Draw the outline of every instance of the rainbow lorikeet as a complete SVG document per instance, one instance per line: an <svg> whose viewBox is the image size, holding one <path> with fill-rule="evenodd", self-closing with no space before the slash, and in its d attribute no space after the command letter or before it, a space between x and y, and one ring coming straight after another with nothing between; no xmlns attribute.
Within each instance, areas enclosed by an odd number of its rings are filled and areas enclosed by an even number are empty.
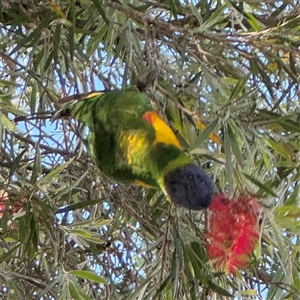
<svg viewBox="0 0 300 300"><path fill-rule="evenodd" d="M89 127L88 143L90 155L100 169L107 175L118 181L127 182L132 182L161 189L170 201L189 209L198 210L209 207L213 193L214 184L202 168L195 164L191 160L184 152L176 136L151 105L149 97L134 87L118 90L95 95L81 100L74 104L70 104L54 115L56 117L73 117Z"/></svg>

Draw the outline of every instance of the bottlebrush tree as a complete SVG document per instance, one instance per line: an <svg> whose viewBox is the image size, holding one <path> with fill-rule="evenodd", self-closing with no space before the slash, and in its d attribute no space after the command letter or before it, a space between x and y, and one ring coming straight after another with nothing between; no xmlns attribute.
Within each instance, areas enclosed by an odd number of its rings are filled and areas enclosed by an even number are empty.
<svg viewBox="0 0 300 300"><path fill-rule="evenodd" d="M1 242L0 253L0 298L21 299L228 299L236 298L259 299L296 299L300 293L299 230L300 215L299 200L300 133L299 118L299 1L244 1L204 0L198 1L86 0L82 1L58 0L2 0L0 13L1 31L0 56L0 191ZM135 86L150 99L151 105L166 125L173 132L184 157L203 169L214 184L212 202L208 209L196 211L183 208L171 203L160 189L120 182L110 177L95 164L86 139L90 131L84 124L73 119L60 118L51 123L52 115L70 103L74 103L90 92L123 89L129 86ZM98 147L106 150L116 141L109 138ZM116 113L116 122L121 124L125 121ZM138 110L130 109L133 116Z"/></svg>

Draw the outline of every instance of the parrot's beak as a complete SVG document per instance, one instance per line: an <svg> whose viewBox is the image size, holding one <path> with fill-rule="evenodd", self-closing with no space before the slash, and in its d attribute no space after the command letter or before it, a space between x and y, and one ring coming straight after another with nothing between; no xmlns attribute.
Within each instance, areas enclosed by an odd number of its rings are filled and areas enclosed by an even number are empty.
<svg viewBox="0 0 300 300"><path fill-rule="evenodd" d="M58 119L61 118L61 110L58 111L54 113L53 114L50 119L50 120L52 123Z"/></svg>

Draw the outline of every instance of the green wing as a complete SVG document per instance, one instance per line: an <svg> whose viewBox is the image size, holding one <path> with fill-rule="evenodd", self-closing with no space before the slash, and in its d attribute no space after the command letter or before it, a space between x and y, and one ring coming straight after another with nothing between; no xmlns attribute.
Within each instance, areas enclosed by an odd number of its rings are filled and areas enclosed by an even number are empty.
<svg viewBox="0 0 300 300"><path fill-rule="evenodd" d="M82 122L89 127L90 131L88 136L89 150L93 159L101 170L108 175L120 181L130 182L139 181L149 185L157 186L156 181L152 177L149 170L149 164L145 163L147 154L155 137L155 132L151 125L142 119L143 115L148 111L152 110L152 107L147 96L140 92L135 88L128 88L128 89L113 91L100 95L96 95L82 100L77 103L69 105L60 112L60 117L71 116Z"/></svg>

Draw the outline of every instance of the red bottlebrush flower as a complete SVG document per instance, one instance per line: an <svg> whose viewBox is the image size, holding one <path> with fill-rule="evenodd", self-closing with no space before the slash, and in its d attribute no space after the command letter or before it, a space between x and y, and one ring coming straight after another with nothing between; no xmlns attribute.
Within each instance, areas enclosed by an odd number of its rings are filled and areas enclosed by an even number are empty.
<svg viewBox="0 0 300 300"><path fill-rule="evenodd" d="M14 213L18 213L22 210L23 206L23 203L27 202L27 200L28 199L24 198L20 201L13 201L13 203L10 202L8 203L9 205L6 204L6 201L10 201L8 193L4 190L0 190L0 219L2 218L5 210L6 208L7 210L8 215L13 215ZM10 225L9 226L10 229L14 229L15 227L15 225L11 222L13 221L9 221Z"/></svg>
<svg viewBox="0 0 300 300"><path fill-rule="evenodd" d="M0 218L2 218L4 210L5 210L5 202L8 198L8 195L6 191L2 190L0 190Z"/></svg>
<svg viewBox="0 0 300 300"><path fill-rule="evenodd" d="M228 199L224 194L215 195L210 206L211 214L209 220L209 229L206 235L208 241L208 245L207 249L209 258L213 261L214 266L218 269L224 270L227 273L235 274L238 269L244 269L247 265L249 261L250 255L253 251L259 236L258 214L261 208L252 196L243 196L243 195L236 199Z"/></svg>

